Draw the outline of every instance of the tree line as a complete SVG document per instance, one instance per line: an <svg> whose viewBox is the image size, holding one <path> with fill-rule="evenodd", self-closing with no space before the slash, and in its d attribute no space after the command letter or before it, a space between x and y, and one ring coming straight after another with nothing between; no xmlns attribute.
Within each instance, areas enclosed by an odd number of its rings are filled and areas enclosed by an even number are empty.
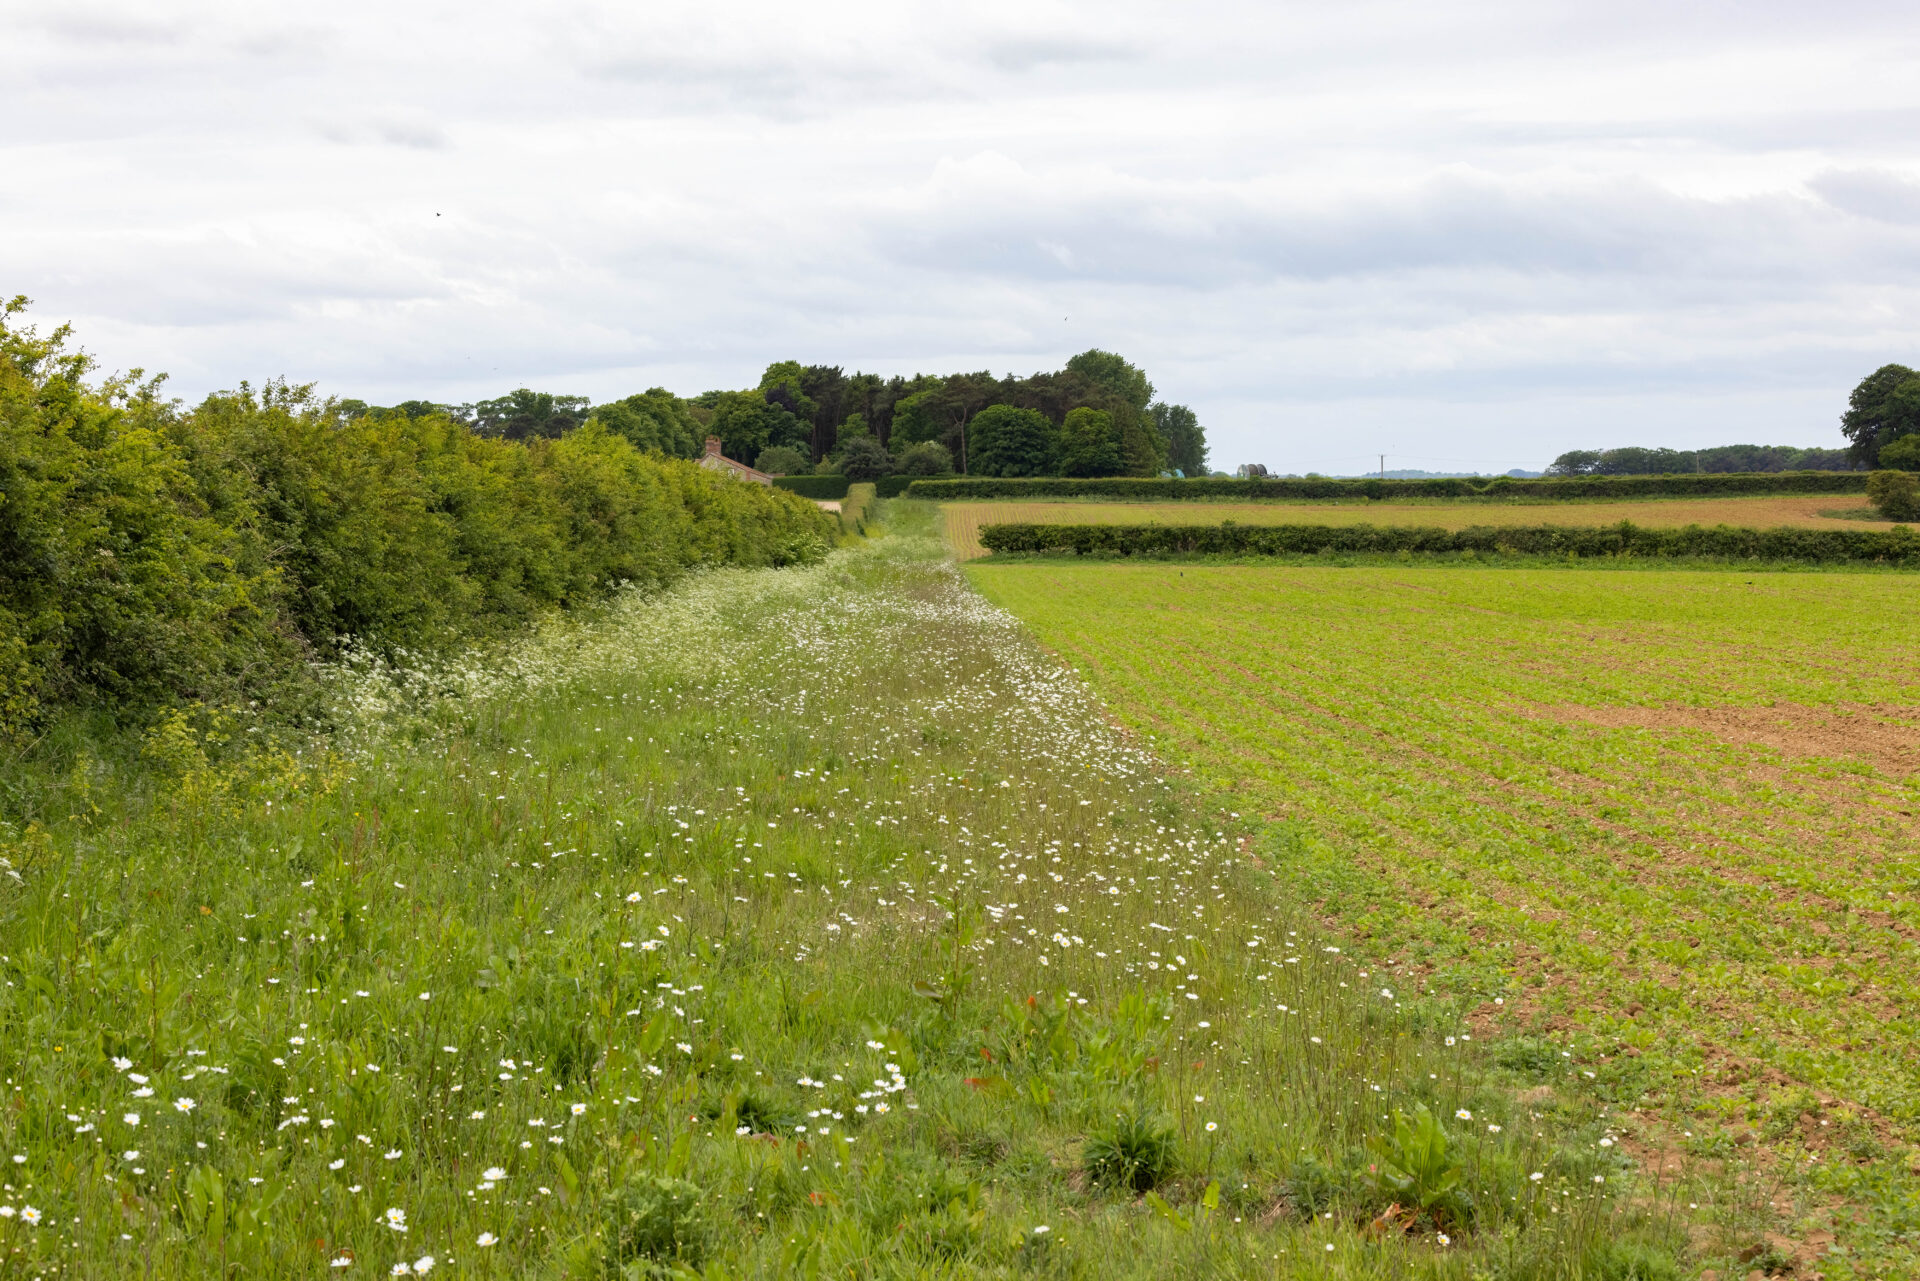
<svg viewBox="0 0 1920 1281"><path fill-rule="evenodd" d="M31 732L51 708L88 702L117 710L181 702L294 701L311 657L336 654L352 639L391 648L430 645L511 625L546 609L577 604L623 583L661 585L699 564L781 565L823 556L834 528L814 503L649 451L590 416L559 433L493 429L427 404L378 409L317 398L311 387L277 382L214 394L189 409L161 395L162 380L134 372L98 380L64 326L44 336L18 320L27 300L17 297L0 311L0 741ZM533 405L528 412L566 413L570 407Z"/></svg>
<svg viewBox="0 0 1920 1281"><path fill-rule="evenodd" d="M512 440L558 438L592 421L640 448L673 457L694 458L708 435L718 436L727 456L780 475L829 470L867 481L887 474L1014 476L1154 476L1166 471L1205 475L1208 454L1204 430L1192 408L1158 400L1145 372L1117 354L1093 348L1070 359L1062 369L1021 378L981 372L890 377L792 361L771 363L754 389L709 391L687 399L660 388L594 406L584 397L517 390L504 397L466 405L406 402L385 411L405 415L442 414L465 423L477 434ZM374 411L362 401L343 401L347 415Z"/></svg>
<svg viewBox="0 0 1920 1281"><path fill-rule="evenodd" d="M1891 362L1868 375L1853 390L1839 426L1848 446L1832 449L1783 446L1732 445L1691 451L1638 447L1567 451L1554 460L1548 475L1569 476L1761 473L1798 470L1843 471L1885 468L1920 472L1920 372Z"/></svg>

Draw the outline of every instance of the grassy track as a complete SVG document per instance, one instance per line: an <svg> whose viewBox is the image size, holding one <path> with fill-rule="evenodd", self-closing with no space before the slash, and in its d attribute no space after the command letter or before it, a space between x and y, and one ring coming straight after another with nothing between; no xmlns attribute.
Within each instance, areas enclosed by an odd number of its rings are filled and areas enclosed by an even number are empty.
<svg viewBox="0 0 1920 1281"><path fill-rule="evenodd" d="M946 535L957 555L968 560L987 554L977 538L981 525L1006 522L1086 524L1182 524L1231 520L1244 524L1337 524L1416 525L1454 529L1475 525L1540 524L1599 526L1626 520L1646 526L1729 525L1759 527L1872 528L1854 519L1837 519L1821 513L1865 508L1865 501L1856 494L1654 499L1629 502L1490 502L1476 501L1300 503L1170 502L957 502L942 505Z"/></svg>
<svg viewBox="0 0 1920 1281"><path fill-rule="evenodd" d="M1920 583L1904 575L1745 576L1735 573L1568 574L1525 570L1473 576L1434 568L1344 569L1038 563L973 566L968 575L995 601L1016 613L1170 758L1266 821L1249 848L1333 926L1420 969L1473 1004L1488 1027L1544 1029L1607 1060L1617 1079L1663 1105L1646 1138L1703 1155L1732 1155L1757 1138L1806 1195L1833 1193L1869 1206L1874 1226L1855 1241L1889 1243L1885 1276L1920 1268L1920 1197L1920 921L1920 679L1911 630Z"/></svg>
<svg viewBox="0 0 1920 1281"><path fill-rule="evenodd" d="M632 595L501 650L407 670L365 663L334 676L335 733L305 740L187 708L134 754L96 750L70 727L7 769L0 874L0 1275L11 1277L454 1276L963 1277L1663 1278L1683 1240L1724 1265L1758 1239L1748 1214L1710 1174L1655 1182L1635 1174L1613 1138L1630 1124L1599 1067L1536 1044L1491 1061L1416 967L1380 967L1315 940L1280 887L1239 854L1237 821L1161 778L1159 762L1110 726L1083 686L965 586L924 528L798 570L716 572L652 599ZM1437 1128L1397 1141L1395 1116Z"/></svg>

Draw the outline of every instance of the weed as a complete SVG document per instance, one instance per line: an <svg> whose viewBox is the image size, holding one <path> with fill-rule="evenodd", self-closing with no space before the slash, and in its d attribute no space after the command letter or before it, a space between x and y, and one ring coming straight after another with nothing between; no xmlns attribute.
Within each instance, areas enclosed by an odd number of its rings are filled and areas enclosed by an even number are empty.
<svg viewBox="0 0 1920 1281"><path fill-rule="evenodd" d="M1175 1138L1171 1124L1164 1117L1129 1109L1116 1113L1111 1122L1090 1132L1082 1154L1082 1166L1095 1186L1143 1193L1159 1185L1172 1173L1176 1152Z"/></svg>

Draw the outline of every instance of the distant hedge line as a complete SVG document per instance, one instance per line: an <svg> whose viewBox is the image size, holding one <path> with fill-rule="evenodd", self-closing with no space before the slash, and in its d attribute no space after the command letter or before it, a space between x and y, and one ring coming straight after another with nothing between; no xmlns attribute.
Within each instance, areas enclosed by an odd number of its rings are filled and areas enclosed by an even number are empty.
<svg viewBox="0 0 1920 1281"><path fill-rule="evenodd" d="M895 498L906 494L913 485L962 478L954 475L931 477L925 477L906 475L893 475L880 478L876 483L876 496L880 498Z"/></svg>
<svg viewBox="0 0 1920 1281"><path fill-rule="evenodd" d="M980 544L995 553L1065 553L1111 556L1218 555L1230 556L1346 553L1503 553L1566 557L1698 557L1826 562L1881 562L1920 565L1920 532L1902 525L1888 530L1843 530L1784 527L1761 529L1729 527L1645 528L1624 522L1606 527L1528 526L1478 526L1460 530L1412 527L1295 525L1053 525L1022 523L990 524L980 529Z"/></svg>
<svg viewBox="0 0 1920 1281"><path fill-rule="evenodd" d="M809 498L823 500L839 500L847 497L852 482L845 475L796 475L777 477L773 482L775 487L789 490ZM914 483L923 483L929 479L948 479L944 477L930 478L891 474L874 481L878 498L892 498L902 496Z"/></svg>
<svg viewBox="0 0 1920 1281"><path fill-rule="evenodd" d="M158 397L155 383L87 383L88 358L64 350L65 330L46 337L8 323L18 304L0 314L0 740L33 726L51 705L87 700L111 706L276 697L300 681L306 656L336 652L349 637L388 647L428 645L513 624L543 610L600 596L619 582L660 585L701 564L777 565L818 559L831 543L833 520L806 500L643 452L593 423L554 441L484 439L445 414L378 411L351 418L302 389L276 384L212 396L188 412Z"/></svg>
<svg viewBox="0 0 1920 1281"><path fill-rule="evenodd" d="M1867 472L1800 472L1561 477L1533 479L1498 477L1483 480L1464 478L1414 479L1346 478L1216 478L1164 479L1119 477L1094 479L969 477L915 480L907 489L907 497L937 501L1077 497L1152 499L1281 499L1499 497L1560 499L1865 492Z"/></svg>
<svg viewBox="0 0 1920 1281"><path fill-rule="evenodd" d="M809 499L820 500L838 500L846 497L851 483L845 475L794 475L775 477L772 483L774 488L794 493Z"/></svg>

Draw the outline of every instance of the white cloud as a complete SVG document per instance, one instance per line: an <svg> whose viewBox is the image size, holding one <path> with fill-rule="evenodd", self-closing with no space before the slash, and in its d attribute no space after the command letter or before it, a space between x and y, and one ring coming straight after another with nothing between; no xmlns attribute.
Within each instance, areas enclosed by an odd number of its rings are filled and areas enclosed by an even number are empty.
<svg viewBox="0 0 1920 1281"><path fill-rule="evenodd" d="M752 381L766 361L791 356L891 372L987 367L1029 373L1091 344L1121 350L1146 366L1165 395L1194 404L1222 443L1216 459L1309 467L1326 450L1527 461L1582 443L1830 442L1847 387L1885 359L1920 360L1920 29L1904 6L1768 4L1727 11L1654 4L1093 5L1044 0L947 5L341 3L294 12L223 3L36 5L0 0L0 78L17 128L0 147L0 213L0 292L29 292L43 320L72 319L108 365L170 369L182 395L282 372L345 395L463 399L526 383L606 398L660 382L685 392Z"/></svg>

